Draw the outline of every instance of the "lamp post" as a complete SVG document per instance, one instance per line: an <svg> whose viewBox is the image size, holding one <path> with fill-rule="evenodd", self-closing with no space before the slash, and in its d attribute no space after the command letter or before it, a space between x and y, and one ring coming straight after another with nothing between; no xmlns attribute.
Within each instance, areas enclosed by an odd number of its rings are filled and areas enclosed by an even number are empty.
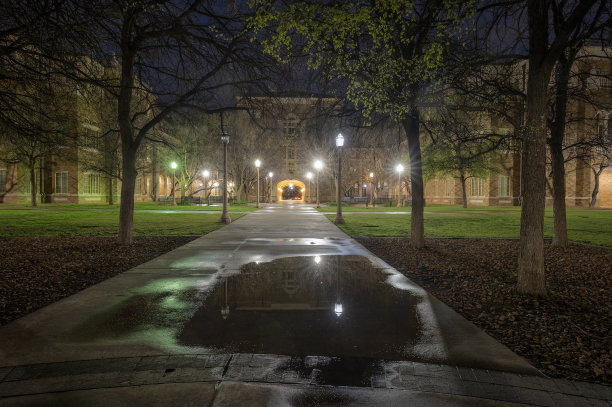
<svg viewBox="0 0 612 407"><path fill-rule="evenodd" d="M173 168L173 176L172 195L173 198L172 205L176 207L175 183L176 185L175 169L176 171L177 166L176 162L172 162L171 165L172 170Z"/></svg>
<svg viewBox="0 0 612 407"><path fill-rule="evenodd" d="M341 171L342 167L341 163L342 153L342 147L344 143L344 139L343 134L339 133L336 138L336 145L338 152L338 166L337 189L337 210L336 217L334 221L335 224L344 224L345 222L342 216L341 188L342 184L341 183Z"/></svg>
<svg viewBox="0 0 612 407"><path fill-rule="evenodd" d="M227 177L227 146L229 142L229 135L226 133L222 133L221 140L224 146L223 161L224 168L223 173L223 210L221 220L224 223L231 223L231 219L228 213L228 200Z"/></svg>
<svg viewBox="0 0 612 407"><path fill-rule="evenodd" d="M370 199L370 203L374 208L374 190L373 181L374 173L372 172L369 173L370 180L370 184L371 188L370 193L371 198Z"/></svg>
<svg viewBox="0 0 612 407"><path fill-rule="evenodd" d="M308 186L308 202L306 203L311 203L311 181L313 176L312 172L308 172L306 175L307 178L309 183Z"/></svg>
<svg viewBox="0 0 612 407"><path fill-rule="evenodd" d="M208 189L210 173L208 170L203 170L202 174L204 179L204 194L205 198L208 198Z"/></svg>
<svg viewBox="0 0 612 407"><path fill-rule="evenodd" d="M272 201L272 186L273 172L269 172L268 174L269 180L269 202L271 205Z"/></svg>
<svg viewBox="0 0 612 407"><path fill-rule="evenodd" d="M398 172L398 200L397 207L400 207L401 205L401 196L400 198L401 192L401 173L403 172L404 168L402 164L398 164L396 167L396 171Z"/></svg>
<svg viewBox="0 0 612 407"><path fill-rule="evenodd" d="M323 163L319 160L314 161L314 166L317 171L315 182L316 184L316 208L320 208L319 195L319 171L323 168Z"/></svg>
<svg viewBox="0 0 612 407"><path fill-rule="evenodd" d="M255 160L255 164L257 171L257 191L256 208L258 208L260 207L259 198L260 193L259 188L259 170L261 163L262 162L258 159Z"/></svg>

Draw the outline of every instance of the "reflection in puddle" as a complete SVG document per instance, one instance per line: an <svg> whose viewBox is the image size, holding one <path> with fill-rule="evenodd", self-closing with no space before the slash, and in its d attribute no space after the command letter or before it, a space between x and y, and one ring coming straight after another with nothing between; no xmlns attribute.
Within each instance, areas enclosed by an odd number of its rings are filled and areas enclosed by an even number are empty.
<svg viewBox="0 0 612 407"><path fill-rule="evenodd" d="M413 296L409 291L388 284L389 274L380 270L369 258L358 256L285 257L268 263L250 263L242 267L240 274L230 276L220 281L204 299L203 304L186 324L178 339L181 345L214 348L225 352L268 353L291 355L326 355L360 357L383 359L403 359L410 355L414 358L413 349L421 335L415 307L421 299Z"/></svg>

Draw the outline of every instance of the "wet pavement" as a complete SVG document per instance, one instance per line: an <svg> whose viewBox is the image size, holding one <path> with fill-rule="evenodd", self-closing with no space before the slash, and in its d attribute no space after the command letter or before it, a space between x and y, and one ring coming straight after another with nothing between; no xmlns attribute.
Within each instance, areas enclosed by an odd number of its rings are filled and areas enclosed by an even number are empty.
<svg viewBox="0 0 612 407"><path fill-rule="evenodd" d="M121 398L125 389L145 386L196 383L202 384L194 393L224 406L224 389L247 382L264 397L284 397L282 405L311 405L319 397L322 405L347 395L321 390L315 386L344 386L411 392L407 400L452 401L451 405L485 405L491 400L526 403L532 391L540 392L537 405L554 405L550 394L606 400L610 397L603 387L570 393L555 382L547 382L537 370L348 237L310 206L291 203L266 207L160 257L0 328L0 396L10 403L54 401L38 393L62 392L94 401L101 394ZM497 375L501 381L490 385L509 387L495 397L495 391L482 389L484 379ZM358 404L370 397L400 397L394 393L366 396L353 395L349 404ZM102 388L118 388L112 395L96 390ZM294 386L313 386L305 391ZM167 387L169 395L177 388ZM216 383L212 389L204 383ZM466 401L460 397L476 397Z"/></svg>

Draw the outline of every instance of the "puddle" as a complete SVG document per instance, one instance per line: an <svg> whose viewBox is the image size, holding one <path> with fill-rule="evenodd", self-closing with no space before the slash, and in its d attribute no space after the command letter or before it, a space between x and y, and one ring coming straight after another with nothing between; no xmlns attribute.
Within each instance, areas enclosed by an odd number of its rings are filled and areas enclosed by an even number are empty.
<svg viewBox="0 0 612 407"><path fill-rule="evenodd" d="M264 263L250 263L243 266L238 274L219 279L203 301L202 305L185 325L178 338L180 346L214 348L222 352L265 353L288 355L314 355L398 360L408 358L415 359L413 350L422 334L416 307L420 300L409 291L391 283L390 275L376 266L369 258L358 256L318 256L314 257L287 257Z"/></svg>
<svg viewBox="0 0 612 407"><path fill-rule="evenodd" d="M138 343L175 353L248 353L305 356L311 355L335 357L333 364L344 367L347 359L406 360L437 362L445 359L446 351L436 317L423 290L395 271L370 258L356 255L318 255L309 256L284 257L270 262L254 261L244 265L235 272L156 279L128 293L73 329L73 339L78 342ZM363 378L355 377L356 384ZM321 369L323 378L326 369Z"/></svg>

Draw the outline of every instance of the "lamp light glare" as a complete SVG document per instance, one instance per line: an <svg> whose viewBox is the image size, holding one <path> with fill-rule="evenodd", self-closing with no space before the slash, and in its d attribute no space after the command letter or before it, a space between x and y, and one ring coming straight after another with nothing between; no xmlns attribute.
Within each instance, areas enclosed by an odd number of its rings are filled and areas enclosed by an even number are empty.
<svg viewBox="0 0 612 407"><path fill-rule="evenodd" d="M176 162L172 162L171 164L171 168L174 169L178 168L177 167L177 163Z"/></svg>
<svg viewBox="0 0 612 407"><path fill-rule="evenodd" d="M401 173L404 169L404 168L402 164L398 164L396 167L396 171L399 173Z"/></svg>
<svg viewBox="0 0 612 407"><path fill-rule="evenodd" d="M256 159L255 161L255 165L258 169L260 167L261 163L262 162L258 159Z"/></svg>
<svg viewBox="0 0 612 407"><path fill-rule="evenodd" d="M336 303L334 307L334 311L338 317L343 313L343 307L341 303Z"/></svg>
<svg viewBox="0 0 612 407"><path fill-rule="evenodd" d="M338 147L342 147L344 143L344 138L342 134L340 133L339 133L336 138L336 146Z"/></svg>

